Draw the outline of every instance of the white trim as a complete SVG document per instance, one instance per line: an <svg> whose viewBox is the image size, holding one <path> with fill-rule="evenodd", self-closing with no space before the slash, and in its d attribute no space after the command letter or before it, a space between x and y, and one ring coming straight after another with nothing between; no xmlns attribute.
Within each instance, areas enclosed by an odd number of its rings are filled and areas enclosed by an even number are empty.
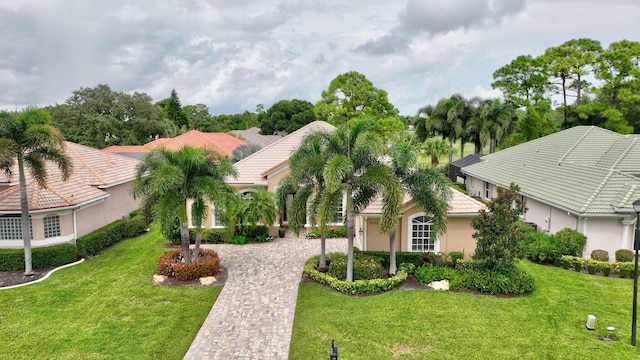
<svg viewBox="0 0 640 360"><path fill-rule="evenodd" d="M121 180L111 183L100 185L96 188L101 189L105 189L120 185L125 184L123 183L131 182L135 180L135 177L131 178L129 178Z"/></svg>
<svg viewBox="0 0 640 360"><path fill-rule="evenodd" d="M412 234L412 222L415 218L423 216L429 218L425 212L421 212L412 215L408 217L407 235L406 236L407 240L406 247L406 251L411 252L420 252L422 251L413 250L412 247L413 243ZM433 239L434 246L433 253L439 253L440 249L440 240L438 236L430 229L430 239ZM428 222L431 223L430 219ZM427 251L430 252L432 251Z"/></svg>
<svg viewBox="0 0 640 360"><path fill-rule="evenodd" d="M69 211L78 210L103 203L105 198L111 195L107 193L100 197L96 198L77 204L70 206L53 208L45 209L33 210L29 209L29 213L32 217L34 214L45 213L45 214L54 212ZM4 211L0 210L0 215L20 214L20 210L12 211Z"/></svg>
<svg viewBox="0 0 640 360"><path fill-rule="evenodd" d="M72 234L39 240L32 240L31 243L33 248L39 247L43 247L55 245L68 243L72 243L75 238L73 232ZM19 249L23 248L24 244L22 238L17 240L0 240L0 248L6 249L13 248Z"/></svg>

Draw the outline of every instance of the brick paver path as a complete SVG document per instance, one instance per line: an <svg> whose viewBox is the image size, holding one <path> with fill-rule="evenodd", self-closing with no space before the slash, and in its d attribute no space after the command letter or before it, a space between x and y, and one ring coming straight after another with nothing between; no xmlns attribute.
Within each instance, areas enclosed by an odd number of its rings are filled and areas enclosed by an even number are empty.
<svg viewBox="0 0 640 360"><path fill-rule="evenodd" d="M298 289L304 263L309 257L320 253L320 240L285 238L262 244L251 244L242 246L223 244L202 246L215 249L221 257L221 264L228 270L228 279L204 323L186 354L184 359L287 359L288 356ZM346 252L347 239L327 239L327 252L338 251Z"/></svg>

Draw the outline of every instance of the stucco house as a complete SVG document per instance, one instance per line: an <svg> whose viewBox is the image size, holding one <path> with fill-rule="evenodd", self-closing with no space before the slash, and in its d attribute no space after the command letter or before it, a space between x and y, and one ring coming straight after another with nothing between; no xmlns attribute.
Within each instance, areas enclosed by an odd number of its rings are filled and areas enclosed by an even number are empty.
<svg viewBox="0 0 640 360"><path fill-rule="evenodd" d="M469 257L475 249L475 241L472 237L473 231L470 224L471 220L484 205L479 202L453 189L453 198L449 207L447 232L438 238L431 236L428 217L411 198L406 198L402 215L399 219L397 238L398 251L430 251L441 252L464 251ZM316 130L333 131L334 127L326 122L315 121L269 145L257 152L234 164L238 174L237 178L228 178L228 183L242 193L259 188L265 189L270 192L275 192L281 179L289 173L288 162L290 156L298 147L305 136ZM378 219L381 215L381 201L375 201L360 214L356 215L356 245L362 250L389 250L388 237L379 233ZM215 209L211 213L205 223L205 227L218 228L224 227L215 217ZM268 230L271 235L277 235L278 222ZM286 211L281 222L287 223Z"/></svg>
<svg viewBox="0 0 640 360"><path fill-rule="evenodd" d="M481 157L479 162L462 168L462 172L466 177L465 182L470 195L489 200L497 195L497 187L508 187L513 182L519 185L528 210L523 217L524 221L535 224L538 231L553 233L567 227L578 231L587 236L587 246L583 256L590 256L592 250L599 249L607 250L612 259L617 249L632 249L636 216L631 203L640 197L640 135L623 135L594 126L578 126Z"/></svg>
<svg viewBox="0 0 640 360"><path fill-rule="evenodd" d="M57 167L51 164L47 164L47 188L40 188L27 170L27 179L32 235L32 247L39 247L67 243L74 243L75 239L112 222L127 216L139 206L139 201L135 201L128 195L129 187L135 176L135 168L139 161L131 158L105 152L70 142L65 142L65 150L71 161L74 173L64 182ZM20 212L20 195L17 168L10 179L4 173L0 175L0 248L23 248Z"/></svg>

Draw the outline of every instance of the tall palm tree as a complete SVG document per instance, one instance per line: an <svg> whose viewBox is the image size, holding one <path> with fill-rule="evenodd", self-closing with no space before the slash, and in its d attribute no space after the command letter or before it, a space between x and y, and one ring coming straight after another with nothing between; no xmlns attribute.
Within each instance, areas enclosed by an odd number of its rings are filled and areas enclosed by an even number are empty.
<svg viewBox="0 0 640 360"><path fill-rule="evenodd" d="M402 199L405 193L410 195L423 209L429 215L432 225L432 230L437 237L446 230L446 222L448 206L451 195L448 179L432 167L417 167L417 147L415 139L409 135L403 135L395 138L392 142L388 152L391 159L390 165L394 176L401 182ZM400 214L400 208L392 208L395 212L390 212L385 215L389 217L390 222L381 221L381 231L389 235L390 251L390 263L389 274L395 274L397 270L395 237L398 223L397 219Z"/></svg>
<svg viewBox="0 0 640 360"><path fill-rule="evenodd" d="M47 178L46 161L51 161L55 163L60 171L63 180L67 179L72 171L72 165L64 150L64 139L61 132L50 125L50 116L48 112L42 109L29 108L18 114L0 113L0 169L10 176L17 161L20 191L21 215L21 228L24 246L25 260L25 275L33 275L31 252L31 240L28 201L27 184L25 167L29 169L32 176L41 188L45 187Z"/></svg>
<svg viewBox="0 0 640 360"><path fill-rule="evenodd" d="M515 105L511 102L504 102L499 99L493 99L488 106L483 106L481 116L488 131L490 140L490 154L496 151L499 144L507 138L515 128L517 118Z"/></svg>
<svg viewBox="0 0 640 360"><path fill-rule="evenodd" d="M182 254L186 262L191 262L190 239L188 228L187 200L193 200L191 215L192 222L197 226L202 224L209 208L208 203L213 205L224 204L226 199L233 193L233 189L225 183L225 178L229 176L235 176L235 171L227 158L214 151L186 146L179 150L173 151L162 148L152 151L145 156L142 163L138 165L136 178L131 189L131 193L134 198L142 198L153 207L156 214L162 225L174 223L176 218L179 220L181 237ZM196 251L200 247L197 242Z"/></svg>
<svg viewBox="0 0 640 360"><path fill-rule="evenodd" d="M335 213L336 205L336 199L341 199L345 194L346 200L345 208L348 245L346 281L353 281L353 250L355 231L354 217L356 212L364 208L380 193L383 200L383 215L381 219L381 229L390 229L398 218L391 218L391 214L398 214L402 201L401 185L390 169L383 161L386 146L377 134L367 131L370 119L360 119L331 133L325 132L317 132L307 136L317 136L326 160L322 173L325 183L325 187L320 198L318 209L321 218L327 219Z"/></svg>
<svg viewBox="0 0 640 360"><path fill-rule="evenodd" d="M431 137L426 140L422 145L422 149L426 155L431 158L431 165L435 166L439 165L439 157L449 154L452 150L449 146L445 140L439 137Z"/></svg>
<svg viewBox="0 0 640 360"><path fill-rule="evenodd" d="M423 108L432 112L425 120L425 127L433 134L439 135L448 140L452 149L455 141L459 139L461 142L460 158L464 157L464 144L467 139L466 124L473 115L466 99L461 94L453 94L450 98L440 100L434 108ZM452 156L453 152L449 153L449 162L452 162Z"/></svg>

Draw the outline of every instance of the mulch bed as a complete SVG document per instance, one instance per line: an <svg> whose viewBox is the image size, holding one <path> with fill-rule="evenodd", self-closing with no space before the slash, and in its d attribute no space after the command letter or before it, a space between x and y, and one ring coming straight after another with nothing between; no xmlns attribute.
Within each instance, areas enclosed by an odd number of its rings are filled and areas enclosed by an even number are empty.
<svg viewBox="0 0 640 360"><path fill-rule="evenodd" d="M24 270L14 271L6 271L0 272L0 287L4 287L22 284L34 281L43 277L51 270L55 268L50 268L40 269L34 270L34 275L28 276L24 275Z"/></svg>

